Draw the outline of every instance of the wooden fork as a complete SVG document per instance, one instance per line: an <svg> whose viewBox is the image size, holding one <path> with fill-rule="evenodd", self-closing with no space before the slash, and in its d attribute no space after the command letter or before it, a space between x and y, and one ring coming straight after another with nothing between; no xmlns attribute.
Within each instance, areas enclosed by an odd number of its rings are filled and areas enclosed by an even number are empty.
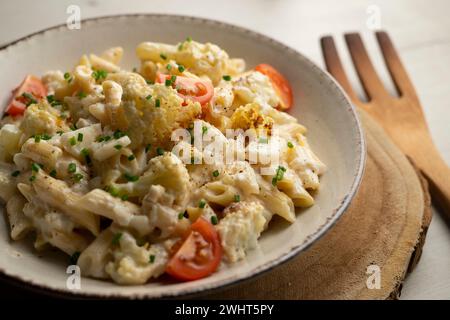
<svg viewBox="0 0 450 320"><path fill-rule="evenodd" d="M441 157L431 138L420 103L413 86L387 33L383 32L376 32L376 37L391 77L395 85L399 97L394 97L388 93L376 72L372 64L359 34L355 33L345 34L346 43L359 78L368 98L368 102L364 102L359 99L353 90L345 73L332 37L328 36L321 38L321 47L327 69L341 85L355 105L365 110L377 120L401 150L412 159L424 174L428 181L433 202L437 205L450 221L450 169Z"/></svg>

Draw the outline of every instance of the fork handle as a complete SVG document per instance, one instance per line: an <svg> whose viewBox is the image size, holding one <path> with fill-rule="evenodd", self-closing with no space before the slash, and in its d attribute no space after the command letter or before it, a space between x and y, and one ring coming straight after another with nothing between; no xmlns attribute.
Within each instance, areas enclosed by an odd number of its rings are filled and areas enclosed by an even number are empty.
<svg viewBox="0 0 450 320"><path fill-rule="evenodd" d="M434 145L435 144L430 144L426 151L421 153L421 157L412 157L415 162L424 174L429 183L431 196L433 201L450 222L450 169L443 159ZM426 158L422 156L426 154Z"/></svg>

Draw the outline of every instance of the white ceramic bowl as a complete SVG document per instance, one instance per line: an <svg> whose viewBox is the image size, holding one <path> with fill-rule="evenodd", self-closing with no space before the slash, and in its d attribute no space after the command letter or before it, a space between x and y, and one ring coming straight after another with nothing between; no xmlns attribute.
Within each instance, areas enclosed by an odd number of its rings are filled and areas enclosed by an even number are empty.
<svg viewBox="0 0 450 320"><path fill-rule="evenodd" d="M250 252L245 260L221 269L210 277L188 283L168 283L162 280L139 286L122 287L110 282L81 278L81 290L69 290L66 286L68 257L56 252L35 253L30 242L11 242L9 235L9 229L5 219L0 219L0 271L7 278L19 281L34 288L95 297L149 298L178 296L202 292L242 281L274 267L303 251L326 232L338 219L346 209L355 194L363 172L365 153L363 135L354 109L341 89L330 76L298 52L278 42L260 34L241 28L218 22L197 18L167 15L126 15L92 19L83 22L80 30L70 30L65 26L54 27L31 35L4 47L0 52L0 105L4 108L10 96L10 91L29 73L40 75L45 71L54 69L69 70L83 53L99 53L112 46L122 46L125 50L123 66L130 69L139 64L135 54L135 46L143 41L154 41L175 43L189 36L200 42L213 42L225 49L233 57L241 57L245 59L249 68L263 62L272 64L289 79L294 91L295 105L291 112L309 129L307 136L313 149L328 166L328 170L321 180L321 188L316 197L316 204L311 208L298 212L296 222L290 226L280 220L274 221L261 238L259 248Z"/></svg>

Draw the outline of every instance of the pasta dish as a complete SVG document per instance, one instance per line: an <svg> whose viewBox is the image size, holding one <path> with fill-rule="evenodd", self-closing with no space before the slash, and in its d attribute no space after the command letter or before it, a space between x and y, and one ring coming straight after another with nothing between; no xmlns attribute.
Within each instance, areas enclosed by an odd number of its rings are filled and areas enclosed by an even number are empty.
<svg viewBox="0 0 450 320"><path fill-rule="evenodd" d="M311 150L305 136L307 129L285 111L293 105L292 89L284 76L269 64L262 64L247 70L244 59L232 58L215 44L196 42L189 38L175 45L149 42L140 43L135 51L141 65L131 71L120 68L123 48L114 47L100 54L84 55L71 71L48 71L40 77L28 75L14 91L0 124L0 197L5 201L11 239L16 240L32 237L36 251L55 246L70 257L70 264L78 265L83 276L110 280L122 285L143 284L164 274L181 281L195 280L208 276L224 265L244 259L249 251L257 247L259 238L275 214L290 223L296 220L295 207L308 207L314 204L313 194L319 187L319 178L326 168Z"/></svg>

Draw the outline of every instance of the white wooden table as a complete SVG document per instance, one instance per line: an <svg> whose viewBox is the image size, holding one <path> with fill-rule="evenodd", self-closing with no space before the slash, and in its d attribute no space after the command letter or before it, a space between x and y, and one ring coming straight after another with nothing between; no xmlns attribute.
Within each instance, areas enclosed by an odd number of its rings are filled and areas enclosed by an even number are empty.
<svg viewBox="0 0 450 320"><path fill-rule="evenodd" d="M448 164L450 164L450 22L448 16L450 9L450 2L445 0L426 1L422 0L371 1L363 0L332 1L319 0L309 1L287 0L233 0L221 1L199 0L154 0L150 1L128 0L112 0L108 1L90 0L47 0L35 1L16 0L0 2L0 46L18 38L50 26L66 22L68 15L65 11L69 5L79 5L82 19L97 16L125 13L172 13L204 17L224 21L253 29L277 39L299 50L323 67L318 38L325 34L333 34L338 41L338 45L345 59L344 64L350 68L349 55L345 52L342 37L343 32L354 31L361 32L382 77L390 88L394 88L383 65L372 31L367 27L379 22L382 29L388 30L400 53L420 96L433 138ZM446 225L438 213L434 212L434 217L428 235L422 259L414 273L408 277L403 289L402 299L450 299L450 226ZM356 86L356 77L354 71L350 75Z"/></svg>

